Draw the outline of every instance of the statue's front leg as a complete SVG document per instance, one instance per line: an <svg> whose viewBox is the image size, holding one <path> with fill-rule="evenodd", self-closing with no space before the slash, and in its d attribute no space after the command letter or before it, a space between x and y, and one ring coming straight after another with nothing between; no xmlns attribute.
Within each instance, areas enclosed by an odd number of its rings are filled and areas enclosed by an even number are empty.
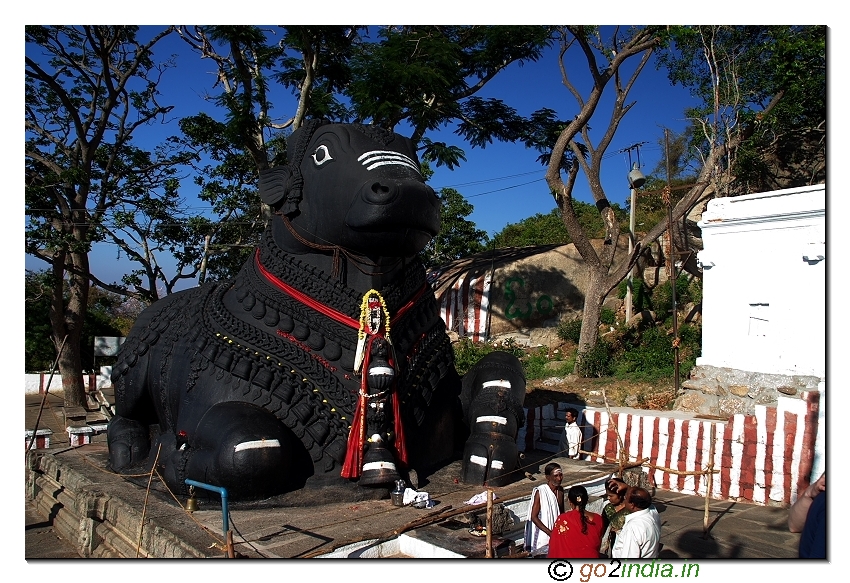
<svg viewBox="0 0 850 583"><path fill-rule="evenodd" d="M518 430L524 423L523 404L526 386L525 378L520 361L511 354L504 352L494 352L485 356L464 376L461 400L465 406L465 419L470 429L470 436L465 444L462 462L462 478L465 483L495 486L503 486L518 478L515 471L518 464L518 449L516 441Z"/></svg>

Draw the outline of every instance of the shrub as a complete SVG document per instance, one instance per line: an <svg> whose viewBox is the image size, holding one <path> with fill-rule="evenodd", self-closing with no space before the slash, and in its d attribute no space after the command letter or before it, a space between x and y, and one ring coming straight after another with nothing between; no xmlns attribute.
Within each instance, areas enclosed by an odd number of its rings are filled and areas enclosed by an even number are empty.
<svg viewBox="0 0 850 583"><path fill-rule="evenodd" d="M623 350L618 359L615 368L616 376L620 378L628 377L634 380L654 381L674 374L672 338L667 336L659 327L651 327L641 333L637 333L624 338Z"/></svg>
<svg viewBox="0 0 850 583"><path fill-rule="evenodd" d="M496 350L491 344L480 342L477 343L468 338L461 338L458 342L454 343L453 347L455 359L455 366L459 374L463 375L470 369L485 355Z"/></svg>
<svg viewBox="0 0 850 583"><path fill-rule="evenodd" d="M582 322L581 317L566 321L561 321L558 325L557 330L557 334L560 339L564 341L570 341L574 343L579 343Z"/></svg>
<svg viewBox="0 0 850 583"><path fill-rule="evenodd" d="M645 283L643 279L633 278L632 283L633 294L632 303L634 312L639 312L645 309L652 309L651 300L651 290ZM625 299L627 292L628 279L623 279L618 286L618 299Z"/></svg>
<svg viewBox="0 0 850 583"><path fill-rule="evenodd" d="M659 316L672 312L672 289L669 280L658 285L652 293L652 304L656 312ZM680 274L676 281L676 296L677 306L681 306L693 300L690 291L690 283L687 274Z"/></svg>
<svg viewBox="0 0 850 583"><path fill-rule="evenodd" d="M551 376L551 371L546 370L545 366L549 361L547 347L541 347L535 351L531 352L521 359L526 378L528 380L545 378L547 376Z"/></svg>
<svg viewBox="0 0 850 583"><path fill-rule="evenodd" d="M675 359L672 335L668 335L663 328L652 327L640 332L631 329L623 338L622 349L613 367L615 376L619 378L628 378L632 380L652 382L675 376ZM701 332L698 326L685 324L679 328L680 345L679 350L679 364L680 379L686 378L701 352Z"/></svg>
<svg viewBox="0 0 850 583"><path fill-rule="evenodd" d="M495 351L504 351L512 354L521 360L525 353L523 349L519 346L513 338L509 338L501 343L474 342L469 338L462 338L452 345L455 359L455 367L457 371L461 376L465 374L485 355Z"/></svg>
<svg viewBox="0 0 850 583"><path fill-rule="evenodd" d="M696 304L701 303L702 301L702 285L703 281L702 278L696 277L689 283L688 292L690 296L690 300Z"/></svg>
<svg viewBox="0 0 850 583"><path fill-rule="evenodd" d="M614 325L616 321L616 314L614 310L607 308L602 307L600 315L600 323L608 325Z"/></svg>
<svg viewBox="0 0 850 583"><path fill-rule="evenodd" d="M679 328L680 348L679 346L680 360L680 378L686 378L696 363L696 359L701 355L701 327L693 324L684 324Z"/></svg>
<svg viewBox="0 0 850 583"><path fill-rule="evenodd" d="M583 377L587 378L594 377L600 378L611 374L611 358L612 347L607 341L600 339L592 348L581 355L578 366L578 374Z"/></svg>

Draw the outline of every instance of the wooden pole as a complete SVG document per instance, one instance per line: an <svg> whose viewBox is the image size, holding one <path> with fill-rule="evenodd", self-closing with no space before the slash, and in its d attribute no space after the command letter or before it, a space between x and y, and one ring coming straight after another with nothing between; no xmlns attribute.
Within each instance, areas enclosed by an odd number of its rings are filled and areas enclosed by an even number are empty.
<svg viewBox="0 0 850 583"><path fill-rule="evenodd" d="M233 542L232 530L228 530L226 536L226 550L228 558L235 558L235 553L234 549Z"/></svg>
<svg viewBox="0 0 850 583"><path fill-rule="evenodd" d="M493 558L492 541L492 526L493 504L493 491L488 486L487 491L486 524L486 541L485 558Z"/></svg>
<svg viewBox="0 0 850 583"><path fill-rule="evenodd" d="M33 431L32 437L27 447L27 451L31 450L37 438L37 433L40 421L49 391L50 385L63 350L68 336L66 334L61 344L55 360L51 368L51 370L46 387L44 389L43 395Z"/></svg>
<svg viewBox="0 0 850 583"><path fill-rule="evenodd" d="M709 512L710 498L713 487L713 465L715 446L715 442L716 424L712 423L711 425L709 451L709 463L707 468L708 472L707 488L705 501L704 522L704 532L703 537L707 536L709 527Z"/></svg>
<svg viewBox="0 0 850 583"><path fill-rule="evenodd" d="M668 231L669 265L668 276L671 287L671 294L673 321L673 332L674 340L673 344L674 354L674 384L677 395L680 387L679 348L678 323L678 310L676 294L676 258L678 255L673 244L673 228L672 209L670 157L669 154L669 130L665 127L665 147L666 169L667 178L666 197L668 220Z"/></svg>
<svg viewBox="0 0 850 583"><path fill-rule="evenodd" d="M160 444L157 450L157 452L151 471L150 471L148 483L145 495L141 518L139 534L136 551L136 558L139 558L141 542L143 534L149 495L153 477L156 472L157 465L161 450L162 444Z"/></svg>

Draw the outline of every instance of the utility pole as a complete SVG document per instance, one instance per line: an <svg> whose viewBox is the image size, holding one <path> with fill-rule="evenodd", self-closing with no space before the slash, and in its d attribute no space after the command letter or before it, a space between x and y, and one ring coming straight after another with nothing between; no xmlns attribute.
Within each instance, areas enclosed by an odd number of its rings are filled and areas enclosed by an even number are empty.
<svg viewBox="0 0 850 583"><path fill-rule="evenodd" d="M632 163L631 169L627 176L630 188L630 213L629 236L628 252L630 258L633 251L635 240L636 200L637 196L636 189L641 187L645 183L646 179L639 169L639 147L646 142L641 142L628 147L620 151L622 153L627 151L631 162L631 149L637 150L638 162ZM626 298L625 302L626 308L626 324L632 319L633 302L633 280L634 266L629 271L627 283Z"/></svg>
<svg viewBox="0 0 850 583"><path fill-rule="evenodd" d="M635 214L636 192L634 188L630 188L630 212L629 241L628 252L630 257L633 251L635 234ZM632 317L633 303L633 273L634 269L629 269L627 288L626 311L626 323L630 322Z"/></svg>
<svg viewBox="0 0 850 583"><path fill-rule="evenodd" d="M674 380L676 393L677 395L680 387L679 354L678 311L676 297L676 258L678 255L675 251L673 243L673 227L671 186L670 182L671 176L669 150L669 130L665 127L665 148L666 170L667 185L665 194L668 212L668 216L669 282L671 286L671 295L673 318L673 333L674 339L673 343L674 355Z"/></svg>
<svg viewBox="0 0 850 583"><path fill-rule="evenodd" d="M205 280L207 268L207 261L209 252L209 248L211 240L211 235L205 235L205 240L203 253L202 260L199 272L199 285L203 284Z"/></svg>

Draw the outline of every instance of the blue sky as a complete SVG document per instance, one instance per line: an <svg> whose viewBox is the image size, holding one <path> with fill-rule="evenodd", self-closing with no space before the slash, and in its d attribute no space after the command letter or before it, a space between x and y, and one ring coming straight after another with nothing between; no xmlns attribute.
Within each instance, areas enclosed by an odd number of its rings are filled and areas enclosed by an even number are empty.
<svg viewBox="0 0 850 583"><path fill-rule="evenodd" d="M465 151L467 160L453 170L438 166L430 182L433 188L454 187L476 207L471 219L491 236L509 224L538 213L548 213L556 206L543 179L545 168L537 162L538 152L526 149L523 145L495 142L483 148L473 148L452 132L454 127L447 127L437 133L428 134L431 138L459 146ZM604 168L603 183L612 201L623 204L628 195L628 157L616 151L638 142L650 142L641 148L641 160L648 175L662 153L656 141L663 136L663 127L680 132L686 125L683 114L685 107L694 103L686 89L671 86L664 71L656 71L653 57L642 73L629 97L636 103L622 123L608 153L609 158ZM524 116L543 107L554 108L562 119L570 119L578 110L575 101L561 82L556 48L551 48L540 61L522 65L514 64L495 78L477 95L502 99ZM204 110L220 119L221 113L201 98L205 91L211 91L212 63L203 61L186 49L176 36L168 39L160 51L176 51L178 68L170 73L162 88L166 101L176 104L173 119ZM275 88L272 114L285 119L295 111L295 98L287 89ZM585 65L580 57L572 70L585 94L590 88ZM609 112L610 100L604 100L592 125L602 132L607 128L607 119L600 117ZM592 202L586 183L580 182L575 195L577 199ZM188 182L187 194L192 187Z"/></svg>
<svg viewBox="0 0 850 583"><path fill-rule="evenodd" d="M537 162L537 152L515 144L493 143L484 148L471 148L448 128L429 137L457 145L465 151L467 160L453 171L440 166L429 182L433 188L454 187L474 205L474 212L469 218L491 236L506 226L538 213L547 213L556 207L543 178L545 168ZM660 158L661 148L658 143L666 127L677 133L687 125L683 112L686 106L694 103L686 89L671 86L664 71L656 70L653 56L630 94L630 101L636 102L621 124L603 163L602 183L611 201L623 205L628 197L629 158L619 150L638 142L648 142L640 149L642 169L648 175ZM578 110L575 100L561 82L556 53L553 48L540 61L519 66L515 64L492 80L479 95L500 98L525 115L541 107L548 107L556 110L561 119L570 119ZM172 36L159 47L160 55L176 54L177 67L167 72L161 87L164 102L176 105L168 125L151 128L151 140L157 141L166 135L178 133L176 119L205 110L218 119L223 114L203 98L204 93L212 90L214 65L192 53L178 37ZM102 246L91 253L94 272L105 281L117 281L132 265L116 259L117 247ZM293 114L296 100L287 89L280 88L275 91L273 113L285 119ZM595 138L607 127L610 100L604 100L591 124ZM581 62L569 72L582 93L586 94L589 87L585 64ZM193 201L197 190L188 178L182 193L189 205L202 213L203 203ZM579 201L592 202L585 179L581 174L574 195ZM46 266L43 262L26 257L26 268L42 269ZM333 12L340 22L355 19L343 12ZM456 21L450 18L447 22L478 22L477 18L461 17ZM376 21L403 21L408 19L396 16ZM196 20L197 13L181 18L185 21Z"/></svg>
<svg viewBox="0 0 850 583"><path fill-rule="evenodd" d="M556 207L543 178L545 169L537 160L538 152L526 149L523 145L495 142L483 148L473 148L448 128L428 137L459 146L465 151L467 160L453 170L438 166L430 182L433 188L452 187L468 198L475 210L469 219L491 236L509 224L538 213L547 213ZM624 204L628 194L626 175L629 169L628 157L618 151L637 142L648 142L640 151L643 170L648 175L662 152L657 142L666 127L679 132L686 126L683 109L693 102L686 90L670 85L663 71L656 71L653 57L642 73L629 98L636 103L622 123L608 153L603 175L603 184L612 202ZM178 66L166 72L160 85L160 103L175 105L167 124L144 127L144 133L137 133L140 143L158 144L166 135L179 133L177 119L203 111L221 120L223 113L203 97L213 92L214 64L200 58L175 34L156 45L155 56L161 59L173 54ZM554 109L562 120L577 114L578 106L561 81L556 48L551 48L539 62L511 66L489 83L479 95L485 98L501 98L524 116L542 107ZM100 245L92 254L93 271L105 282L117 281L131 265L117 260L117 247ZM295 97L285 88L273 87L273 115L287 119L295 111ZM578 61L567 68L583 95L589 91L590 83L583 60L577 52ZM183 182L182 194L190 207L201 212L205 205L196 199L197 190L189 174ZM606 130L611 100L604 100L591 124L600 134ZM578 200L593 202L582 177L574 194ZM27 268L42 269L43 262L27 257Z"/></svg>

